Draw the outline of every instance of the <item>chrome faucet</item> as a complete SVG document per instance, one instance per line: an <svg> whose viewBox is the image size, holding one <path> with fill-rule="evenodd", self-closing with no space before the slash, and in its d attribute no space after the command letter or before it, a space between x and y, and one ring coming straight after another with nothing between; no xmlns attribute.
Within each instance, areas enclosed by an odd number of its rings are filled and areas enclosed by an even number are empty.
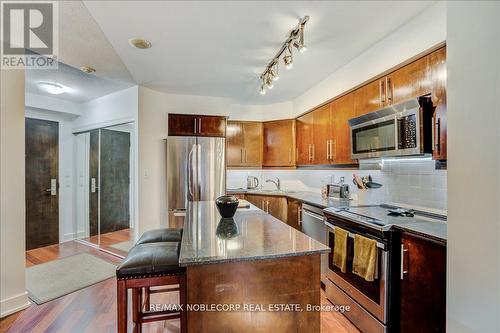
<svg viewBox="0 0 500 333"><path fill-rule="evenodd" d="M277 188L278 191L281 191L281 186L280 179L277 177L274 178L277 180L268 179L267 178L266 183L269 182L271 182L275 184Z"/></svg>

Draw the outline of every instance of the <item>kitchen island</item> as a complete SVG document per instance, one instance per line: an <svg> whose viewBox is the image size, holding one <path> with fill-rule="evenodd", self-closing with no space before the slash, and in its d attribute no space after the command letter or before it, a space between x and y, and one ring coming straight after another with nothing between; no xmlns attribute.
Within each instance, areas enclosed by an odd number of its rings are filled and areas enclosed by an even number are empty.
<svg viewBox="0 0 500 333"><path fill-rule="evenodd" d="M214 202L191 202L187 209L179 263L186 268L187 280L188 332L320 332L320 312L317 310L307 311L320 304L320 254L329 252L329 248L255 207L238 210L233 219L221 219Z"/></svg>

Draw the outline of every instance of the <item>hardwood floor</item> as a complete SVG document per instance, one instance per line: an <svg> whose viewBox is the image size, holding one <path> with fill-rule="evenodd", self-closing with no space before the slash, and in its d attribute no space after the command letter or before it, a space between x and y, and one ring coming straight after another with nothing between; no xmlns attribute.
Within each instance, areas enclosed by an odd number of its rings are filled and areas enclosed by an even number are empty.
<svg viewBox="0 0 500 333"><path fill-rule="evenodd" d="M0 323L0 333L56 332L65 333L69 332L108 333L116 332L116 280L112 278L41 305L34 304L25 310L2 319ZM117 264L122 260L117 257L74 241L37 249L26 251L26 267L31 266L83 252L88 252ZM321 333L360 333L342 314L336 312L321 312ZM166 322L160 322L143 324L143 333L170 333L179 332L178 319ZM177 303L177 295L173 294L158 294L152 295L152 303ZM119 235L101 235L101 244L108 246L120 241L126 241L124 232ZM330 304L322 290L321 295L321 304ZM131 322L129 332L133 332ZM115 236L115 241L110 240Z"/></svg>

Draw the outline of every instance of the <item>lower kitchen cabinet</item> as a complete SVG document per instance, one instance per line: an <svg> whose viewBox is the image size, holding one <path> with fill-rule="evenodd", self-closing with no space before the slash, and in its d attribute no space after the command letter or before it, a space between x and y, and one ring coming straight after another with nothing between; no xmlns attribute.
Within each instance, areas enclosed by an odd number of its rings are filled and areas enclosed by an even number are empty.
<svg viewBox="0 0 500 333"><path fill-rule="evenodd" d="M410 333L415 332L446 332L446 245L443 243L427 239L411 233L403 232L401 239L402 248L401 283L400 332Z"/></svg>
<svg viewBox="0 0 500 333"><path fill-rule="evenodd" d="M302 204L300 201L293 199L287 198L287 224L288 224L298 230L301 230L301 210Z"/></svg>
<svg viewBox="0 0 500 333"><path fill-rule="evenodd" d="M246 194L246 200L258 207L269 214L286 223L287 221L287 198L279 196L269 196Z"/></svg>

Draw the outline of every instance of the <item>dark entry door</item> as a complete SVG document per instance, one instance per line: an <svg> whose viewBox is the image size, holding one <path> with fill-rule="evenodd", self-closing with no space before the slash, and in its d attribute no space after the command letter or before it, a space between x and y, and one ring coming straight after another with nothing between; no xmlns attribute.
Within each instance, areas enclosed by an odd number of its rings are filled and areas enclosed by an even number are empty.
<svg viewBox="0 0 500 333"><path fill-rule="evenodd" d="M129 190L130 180L130 133L126 132L105 129L101 129L100 174L100 234L106 233L129 228L130 218Z"/></svg>
<svg viewBox="0 0 500 333"><path fill-rule="evenodd" d="M99 167L99 130L94 130L89 133L89 203L89 232L90 236L95 236L98 232L98 204L99 200L98 191Z"/></svg>
<svg viewBox="0 0 500 333"><path fill-rule="evenodd" d="M26 118L25 123L25 159L26 221L26 249L28 250L59 243L59 220L58 216L59 212L58 163L58 122Z"/></svg>

